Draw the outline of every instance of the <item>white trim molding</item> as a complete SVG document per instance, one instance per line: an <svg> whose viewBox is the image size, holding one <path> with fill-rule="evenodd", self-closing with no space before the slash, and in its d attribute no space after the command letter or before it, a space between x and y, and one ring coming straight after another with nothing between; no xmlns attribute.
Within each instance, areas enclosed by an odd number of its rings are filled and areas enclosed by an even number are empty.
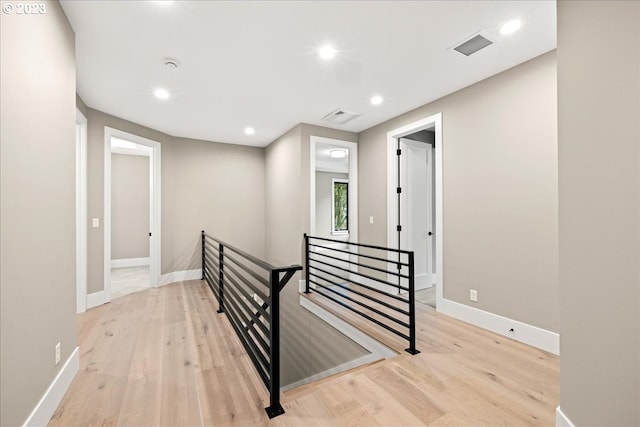
<svg viewBox="0 0 640 427"><path fill-rule="evenodd" d="M575 426L559 406L556 409L556 427L575 427Z"/></svg>
<svg viewBox="0 0 640 427"><path fill-rule="evenodd" d="M183 281L196 280L200 280L202 276L202 269L195 269L193 270L188 270L171 272L160 276L156 287L164 286L170 284Z"/></svg>
<svg viewBox="0 0 640 427"><path fill-rule="evenodd" d="M98 292L92 293L87 295L86 302L86 306L87 310L104 304L108 302L106 298L106 296L105 291L100 291Z"/></svg>
<svg viewBox="0 0 640 427"><path fill-rule="evenodd" d="M76 347L67 360L54 379L23 425L23 427L35 427L46 426L60 403L76 374L79 370L80 364L79 347Z"/></svg>
<svg viewBox="0 0 640 427"><path fill-rule="evenodd" d="M161 143L116 129L105 126L104 131L104 212L103 225L104 247L103 274L105 298L107 302L111 300L111 268L112 264L111 255L111 143L112 137L123 139L148 148L150 152L150 229L151 233L150 242L150 282L152 287L157 287L160 279L161 268L160 264L161 260Z"/></svg>
<svg viewBox="0 0 640 427"><path fill-rule="evenodd" d="M433 115L387 132L387 248L397 248L397 228L398 223L397 210L397 156L396 152L398 139L421 130L434 128L435 134L434 159L434 174L435 229L436 263L435 267L436 275L436 306L439 312L439 306L444 297L445 282L444 278L443 247L444 236L443 231L443 165L442 112ZM390 253L390 257L394 254Z"/></svg>
<svg viewBox="0 0 640 427"><path fill-rule="evenodd" d="M310 175L310 204L309 233L312 237L316 235L316 166L316 145L319 143L347 149L349 152L349 176L348 180L349 184L348 206L349 241L356 241L358 234L358 150L357 143L316 136L311 135L309 143L310 165L309 171Z"/></svg>
<svg viewBox="0 0 640 427"><path fill-rule="evenodd" d="M76 313L86 312L87 276L87 202L88 198L87 193L87 119L80 110L76 108L76 289Z"/></svg>
<svg viewBox="0 0 640 427"><path fill-rule="evenodd" d="M111 268L125 268L129 267L150 266L150 257L142 257L144 258L139 258L117 259L111 259Z"/></svg>
<svg viewBox="0 0 640 427"><path fill-rule="evenodd" d="M504 336L551 353L559 356L560 347L559 344L559 334L518 321L485 311L481 310L456 302L446 299L442 299L437 305L437 311L441 313ZM513 332L509 331L513 328Z"/></svg>

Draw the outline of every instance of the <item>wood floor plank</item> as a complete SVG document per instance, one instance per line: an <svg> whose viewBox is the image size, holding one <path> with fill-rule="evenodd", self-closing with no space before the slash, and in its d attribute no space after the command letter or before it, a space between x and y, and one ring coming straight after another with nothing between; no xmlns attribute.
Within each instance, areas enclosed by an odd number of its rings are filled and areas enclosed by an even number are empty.
<svg viewBox="0 0 640 427"><path fill-rule="evenodd" d="M270 400L268 394L225 315L216 313L217 304L203 281L190 281L132 294L78 316L78 336L81 358L81 368L51 420L50 426L263 426L267 427L402 426L461 427L490 426L552 426L559 399L559 362L555 356L442 315L429 308L417 308L417 345L421 353L414 356L405 353L283 393L282 400L286 413L270 421L264 410ZM403 349L407 343L392 337L389 341Z"/></svg>

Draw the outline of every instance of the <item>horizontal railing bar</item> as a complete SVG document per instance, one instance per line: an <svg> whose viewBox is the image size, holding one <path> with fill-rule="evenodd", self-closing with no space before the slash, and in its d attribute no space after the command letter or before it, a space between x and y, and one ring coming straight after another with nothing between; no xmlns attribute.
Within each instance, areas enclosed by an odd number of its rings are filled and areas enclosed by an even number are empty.
<svg viewBox="0 0 640 427"><path fill-rule="evenodd" d="M227 281L234 285L236 289L239 289L242 294L247 300L251 301L251 303L266 319L270 320L270 315L262 308L260 304L251 297L236 281L231 275L229 275L227 270L225 270L224 273L225 286L225 290L233 288L227 285Z"/></svg>
<svg viewBox="0 0 640 427"><path fill-rule="evenodd" d="M400 320L395 318L392 316L366 304L362 302L341 293L329 287L319 283L311 279L310 282L327 290L337 295L363 307L398 324L407 328L410 328L409 324Z"/></svg>
<svg viewBox="0 0 640 427"><path fill-rule="evenodd" d="M240 281L247 286L253 291L265 302L268 298L268 297L263 291L258 288L245 277L230 264L224 264L224 272L230 272L234 274Z"/></svg>
<svg viewBox="0 0 640 427"><path fill-rule="evenodd" d="M210 242L205 239L205 246L210 248L218 252L219 252L219 245L217 246Z"/></svg>
<svg viewBox="0 0 640 427"><path fill-rule="evenodd" d="M229 305L227 305L226 293L225 294L225 309L230 308L233 315L239 326L246 322L243 316L243 312L239 310L237 305L235 302ZM269 352L268 350L269 346L265 341L264 345L265 344L267 351L263 353L261 349L254 345L252 346L258 351L259 351L264 363L263 363L265 368L268 368L268 358ZM245 325L242 329L244 338L253 343L252 335L249 334L249 330L245 327L249 325ZM258 334L257 333L254 329L254 333ZM268 371L268 369L265 370Z"/></svg>
<svg viewBox="0 0 640 427"><path fill-rule="evenodd" d="M310 257L309 259L310 263L312 261L320 263L331 267L337 269L366 278L372 280L376 281L394 288L398 288L403 290L408 291L409 289L400 285L391 283L381 279L379 279L369 275L355 271L353 271L321 261Z"/></svg>
<svg viewBox="0 0 640 427"><path fill-rule="evenodd" d="M205 247L205 254L209 255L212 259L213 258L216 262L219 261L219 253L217 254L210 250L209 248Z"/></svg>
<svg viewBox="0 0 640 427"><path fill-rule="evenodd" d="M210 267L213 268L218 268L219 262L218 260L215 261L209 258L209 254L205 252L205 261L208 261ZM207 265L207 262L205 262L205 265Z"/></svg>
<svg viewBox="0 0 640 427"><path fill-rule="evenodd" d="M211 281L211 278L207 276L208 274L209 273L205 273L205 281L207 282L208 286L214 294L214 297L215 295L217 301L219 301L219 294L216 287L214 285Z"/></svg>
<svg viewBox="0 0 640 427"><path fill-rule="evenodd" d="M254 264L266 270L274 270L278 268L246 252L239 249L234 246L227 243L211 236L205 233L205 237L217 242L222 245L227 249L231 250L236 253L240 255Z"/></svg>
<svg viewBox="0 0 640 427"><path fill-rule="evenodd" d="M312 236L308 236L310 240L313 239L332 242L367 248L385 251L386 252L400 253L407 254L411 252L406 250L401 250L379 246L364 244L356 243L352 242L333 239L324 238Z"/></svg>
<svg viewBox="0 0 640 427"><path fill-rule="evenodd" d="M393 333L407 340L409 340L408 336L402 333L364 313L342 302L337 300L321 291L317 289L311 289L311 290L340 305L371 321Z"/></svg>
<svg viewBox="0 0 640 427"><path fill-rule="evenodd" d="M254 366L266 387L269 388L268 363L265 361L261 362L260 358L254 353L254 349L244 337L245 331L241 327L241 323L236 323L237 321L229 310L226 314L239 339L253 363ZM263 357L260 351L258 353Z"/></svg>
<svg viewBox="0 0 640 427"><path fill-rule="evenodd" d="M310 254L318 255L350 264L351 265L355 265L385 273L398 277L401 277L407 279L410 277L408 275L404 275L396 272L389 271L389 270L371 266L353 261L347 260L322 253L318 252L310 252ZM400 263L394 263L397 265Z"/></svg>
<svg viewBox="0 0 640 427"><path fill-rule="evenodd" d="M268 335L268 328L261 322L253 311L249 309L247 305L243 304L240 297L233 288L227 287L226 289L232 297L232 304L242 309L242 313L244 318L250 317L254 321L253 323L257 324L261 329L264 334ZM264 348L268 349L268 345ZM250 319L245 319L248 321ZM241 310L237 310L238 312Z"/></svg>
<svg viewBox="0 0 640 427"><path fill-rule="evenodd" d="M356 256L376 260L387 263L390 263L396 265L408 266L408 264L392 260L382 258L370 255L363 254L356 252L352 252L340 249L325 246L314 244L309 243L309 246L311 246L324 249L328 251L335 251ZM318 252L312 252L315 253L320 253Z"/></svg>
<svg viewBox="0 0 640 427"><path fill-rule="evenodd" d="M385 296L386 297L394 299L408 304L408 300L398 295L394 295L375 288L371 286L360 283L351 279L345 279L334 273L331 273L320 268L316 266L309 266L311 268L325 272L337 278L347 280L351 284L363 287L377 293Z"/></svg>
<svg viewBox="0 0 640 427"><path fill-rule="evenodd" d="M246 272L259 281L265 286L269 289L269 281L265 278L259 275L259 274L252 270L248 267L240 262L232 256L228 254L225 254L225 261L229 260Z"/></svg>
<svg viewBox="0 0 640 427"><path fill-rule="evenodd" d="M409 316L409 312L398 307L394 306L389 303L380 300L371 296L351 288L343 284L338 283L325 277L310 272L310 275L326 281L332 284L348 291L354 293L377 303L398 312L403 314ZM324 272L328 274L332 274L316 267L313 268Z"/></svg>
<svg viewBox="0 0 640 427"><path fill-rule="evenodd" d="M219 281L217 277L211 275L211 273L209 270L210 267L206 267L204 270L205 274L205 279L208 278L214 280L215 285L218 286L219 286Z"/></svg>

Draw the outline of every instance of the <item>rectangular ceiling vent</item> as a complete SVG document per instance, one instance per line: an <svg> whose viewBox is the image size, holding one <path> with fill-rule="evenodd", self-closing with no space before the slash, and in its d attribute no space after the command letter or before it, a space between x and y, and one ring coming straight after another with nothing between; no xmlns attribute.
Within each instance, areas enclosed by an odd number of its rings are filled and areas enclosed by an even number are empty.
<svg viewBox="0 0 640 427"><path fill-rule="evenodd" d="M469 56L490 45L494 43L485 36L481 34L477 34L457 45L452 49L466 56Z"/></svg>
<svg viewBox="0 0 640 427"><path fill-rule="evenodd" d="M340 125L345 124L354 119L360 116L360 114L342 109L338 109L324 116L321 120L334 124L338 124Z"/></svg>

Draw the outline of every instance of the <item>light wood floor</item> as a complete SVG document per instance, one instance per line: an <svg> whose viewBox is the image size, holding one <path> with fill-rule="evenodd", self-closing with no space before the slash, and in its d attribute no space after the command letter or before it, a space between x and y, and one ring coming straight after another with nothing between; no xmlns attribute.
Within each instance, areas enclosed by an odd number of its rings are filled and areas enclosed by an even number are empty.
<svg viewBox="0 0 640 427"><path fill-rule="evenodd" d="M224 315L218 315L209 290L199 281L191 281L132 294L78 316L81 369L50 422L50 426L136 425L157 426L428 426L554 426L554 412L559 400L559 363L557 357L438 314L428 306L418 312L418 348L423 352L415 356L405 354L284 393L283 402L286 414L269 421L264 411L269 397Z"/></svg>

